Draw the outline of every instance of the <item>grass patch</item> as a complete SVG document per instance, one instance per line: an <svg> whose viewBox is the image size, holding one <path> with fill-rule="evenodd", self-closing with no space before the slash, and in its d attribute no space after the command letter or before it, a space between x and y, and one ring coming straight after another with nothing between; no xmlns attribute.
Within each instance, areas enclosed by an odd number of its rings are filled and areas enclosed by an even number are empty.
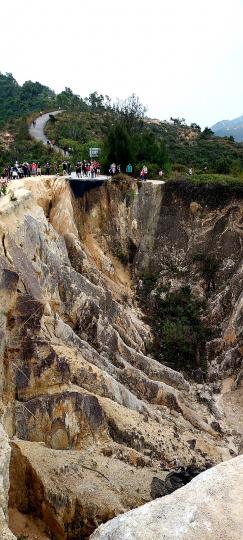
<svg viewBox="0 0 243 540"><path fill-rule="evenodd" d="M178 179L172 176L167 182L176 182L185 181L192 184L199 185L218 185L234 187L239 187L243 189L243 178L229 175L217 174L196 174L191 176L181 177Z"/></svg>

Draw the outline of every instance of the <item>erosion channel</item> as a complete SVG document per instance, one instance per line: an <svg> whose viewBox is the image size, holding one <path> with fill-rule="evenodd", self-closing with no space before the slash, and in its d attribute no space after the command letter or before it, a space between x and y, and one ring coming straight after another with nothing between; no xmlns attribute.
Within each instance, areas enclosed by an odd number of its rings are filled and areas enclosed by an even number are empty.
<svg viewBox="0 0 243 540"><path fill-rule="evenodd" d="M10 193L0 199L0 422L1 434L0 459L1 539L21 537L23 526L31 538L66 540L86 539L102 523L120 514L173 491L201 472L242 453L243 424L242 370L242 246L243 212L242 195L232 188L198 186L178 181L165 184L130 181L110 181L76 199L66 179L44 178L12 181ZM189 333L191 320L194 334Z"/></svg>

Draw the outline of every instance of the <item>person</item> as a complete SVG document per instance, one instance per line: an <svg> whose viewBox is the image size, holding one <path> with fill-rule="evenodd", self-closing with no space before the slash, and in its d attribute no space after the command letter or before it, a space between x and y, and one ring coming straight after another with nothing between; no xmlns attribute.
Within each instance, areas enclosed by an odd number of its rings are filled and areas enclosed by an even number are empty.
<svg viewBox="0 0 243 540"><path fill-rule="evenodd" d="M131 176L133 171L133 168L130 162L126 167L126 173L130 176Z"/></svg>
<svg viewBox="0 0 243 540"><path fill-rule="evenodd" d="M18 171L16 167L13 167L11 173L11 177L14 181L15 180L19 178L18 173Z"/></svg>
<svg viewBox="0 0 243 540"><path fill-rule="evenodd" d="M76 176L79 178L81 178L81 163L79 160L76 165Z"/></svg>
<svg viewBox="0 0 243 540"><path fill-rule="evenodd" d="M193 171L191 167L190 167L188 172L190 176L191 175L193 174Z"/></svg>
<svg viewBox="0 0 243 540"><path fill-rule="evenodd" d="M46 162L45 167L45 171L46 175L50 175L50 166L49 162Z"/></svg>
<svg viewBox="0 0 243 540"><path fill-rule="evenodd" d="M24 176L24 172L22 166L19 166L18 169L18 174L19 178L23 178Z"/></svg>
<svg viewBox="0 0 243 540"><path fill-rule="evenodd" d="M145 176L143 175L145 175L144 171L144 167L143 166L140 172L140 180L143 181L145 180Z"/></svg>
<svg viewBox="0 0 243 540"><path fill-rule="evenodd" d="M119 165L121 164L117 165L116 170L116 172L117 174L121 173L121 165Z"/></svg>
<svg viewBox="0 0 243 540"><path fill-rule="evenodd" d="M113 162L110 166L110 167L109 171L112 176L115 175L116 171L116 164Z"/></svg>
<svg viewBox="0 0 243 540"><path fill-rule="evenodd" d="M31 167L31 172L34 177L37 173L37 164L34 162L32 162Z"/></svg>
<svg viewBox="0 0 243 540"><path fill-rule="evenodd" d="M66 175L67 173L67 162L65 161L63 161L62 167L63 171L63 175Z"/></svg>
<svg viewBox="0 0 243 540"><path fill-rule="evenodd" d="M96 178L95 177L95 173L94 164L95 163L91 162L90 167L90 174L92 179Z"/></svg>
<svg viewBox="0 0 243 540"><path fill-rule="evenodd" d="M148 169L146 165L143 166L144 176L144 180L147 180L148 174Z"/></svg>
<svg viewBox="0 0 243 540"><path fill-rule="evenodd" d="M86 173L89 179L91 176L91 166L89 162L87 163L86 164Z"/></svg>
<svg viewBox="0 0 243 540"><path fill-rule="evenodd" d="M67 163L67 169L69 176L71 173L71 164L69 160Z"/></svg>
<svg viewBox="0 0 243 540"><path fill-rule="evenodd" d="M28 175L28 163L26 162L24 162L22 166L24 177L27 177Z"/></svg>
<svg viewBox="0 0 243 540"><path fill-rule="evenodd" d="M86 161L84 160L82 168L82 176L86 177L87 176L86 167Z"/></svg>
<svg viewBox="0 0 243 540"><path fill-rule="evenodd" d="M161 168L159 171L159 176L161 179L163 175L163 171Z"/></svg>
<svg viewBox="0 0 243 540"><path fill-rule="evenodd" d="M96 161L96 173L98 177L100 174L100 162L98 161Z"/></svg>
<svg viewBox="0 0 243 540"><path fill-rule="evenodd" d="M42 174L40 163L37 163L37 175L40 176L41 176L41 172Z"/></svg>

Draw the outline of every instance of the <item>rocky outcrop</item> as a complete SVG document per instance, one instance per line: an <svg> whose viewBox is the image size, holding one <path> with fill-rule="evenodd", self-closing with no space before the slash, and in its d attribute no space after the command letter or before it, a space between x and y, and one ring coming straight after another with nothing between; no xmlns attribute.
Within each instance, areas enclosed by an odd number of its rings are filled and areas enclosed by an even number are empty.
<svg viewBox="0 0 243 540"><path fill-rule="evenodd" d="M0 423L0 530L1 540L13 540L16 538L11 532L8 527L8 501L9 479L9 466L11 449L8 443L8 438Z"/></svg>
<svg viewBox="0 0 243 540"><path fill-rule="evenodd" d="M122 515L99 527L97 531L91 535L91 540L155 540L169 540L173 539L188 540L193 540L201 538L205 540L242 540L243 516L242 510L243 502L243 456L234 459L221 464L199 475L188 484L172 494L156 500L126 514Z"/></svg>
<svg viewBox="0 0 243 540"><path fill-rule="evenodd" d="M1 421L12 442L12 452L10 468L10 510L38 516L45 523L48 533L59 540L85 538L101 523L123 512L147 502L160 493L170 491L187 481L188 477L238 453L240 434L232 430L221 404L214 396L213 387L189 384L184 375L158 362L145 353L153 335L136 301L132 279L153 265L160 279L176 280L169 271L172 258L187 266L186 279L203 290L206 286L196 271L188 275L189 261L185 248L201 235L205 242L212 227L217 229L217 214L205 208L201 225L191 209L191 203L180 198L175 203L162 184L108 184L87 194L81 199L75 199L66 180L49 178L38 181L28 180L12 183L13 194L0 200L0 333L0 375ZM222 326L238 324L239 316L229 308L220 318ZM238 299L231 269L226 282ZM238 265L237 250L232 249L232 260ZM230 346L241 347L237 334ZM239 377L238 361L230 369ZM215 302L216 294L226 294L219 288L209 301ZM208 345L212 355L215 344ZM227 212L222 205L221 213Z"/></svg>

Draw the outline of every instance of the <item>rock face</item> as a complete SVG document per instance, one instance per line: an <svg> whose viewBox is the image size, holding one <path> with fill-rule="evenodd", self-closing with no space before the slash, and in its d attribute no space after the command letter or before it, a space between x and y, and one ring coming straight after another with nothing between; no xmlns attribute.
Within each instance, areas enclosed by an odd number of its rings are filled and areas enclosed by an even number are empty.
<svg viewBox="0 0 243 540"><path fill-rule="evenodd" d="M207 540L241 540L243 535L243 457L241 456L216 466L201 474L187 485L172 494L152 502L118 517L103 525L91 536L91 540L155 540L169 540L173 539L188 540L202 539Z"/></svg>
<svg viewBox="0 0 243 540"><path fill-rule="evenodd" d="M186 483L195 474L239 452L240 433L224 413L224 401L213 393L213 386L190 385L184 376L146 355L146 346L151 340L151 332L136 301L131 278L148 269L151 264L162 280L171 280L173 286L186 280L203 293L206 286L195 267L190 274L191 253L199 241L206 246L216 246L224 258L219 281L210 298L208 315L222 329L219 338L208 346L212 380L226 374L233 377L229 390L235 385L238 392L241 384L240 357L241 346L240 255L241 229L240 224L241 202L233 196L216 209L210 202L203 209L201 193L198 202L175 190L151 183L110 183L85 195L82 199L75 199L68 184L64 180L49 178L37 181L28 180L12 182L13 194L0 200L0 420L11 441L9 506L11 511L37 516L46 526L45 534L58 540L87 538L99 524L121 513L143 504ZM185 270L175 277L172 270L172 259ZM6 460L4 475L8 479L8 464ZM5 488L4 513L7 502Z"/></svg>
<svg viewBox="0 0 243 540"><path fill-rule="evenodd" d="M8 443L8 438L0 423L0 530L1 540L14 540L15 536L11 532L8 527L8 501L9 479L9 466L11 449Z"/></svg>

